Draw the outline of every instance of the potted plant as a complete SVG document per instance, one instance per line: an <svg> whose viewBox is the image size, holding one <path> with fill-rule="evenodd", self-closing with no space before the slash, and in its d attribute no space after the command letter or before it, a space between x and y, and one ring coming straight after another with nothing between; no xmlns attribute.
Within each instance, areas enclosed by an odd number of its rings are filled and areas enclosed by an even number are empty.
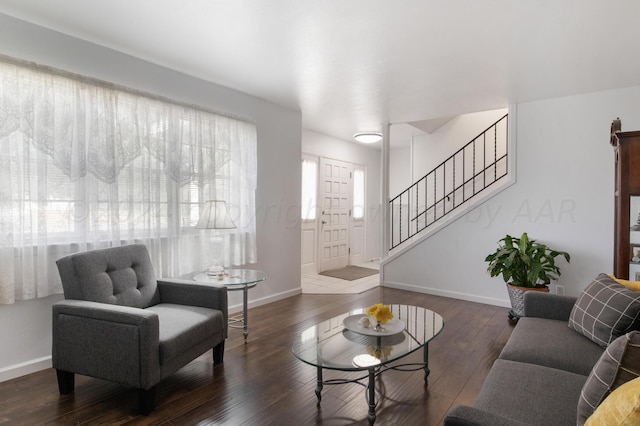
<svg viewBox="0 0 640 426"><path fill-rule="evenodd" d="M523 306L524 292L533 290L549 292L548 285L552 279L556 279L562 274L555 262L556 257L561 256L570 263L570 256L567 252L554 250L541 243L529 238L526 232L519 238L507 235L499 241L499 246L497 250L486 257L485 261L489 263L487 270L492 278L501 275L507 286L512 307L508 317L514 321L523 316Z"/></svg>

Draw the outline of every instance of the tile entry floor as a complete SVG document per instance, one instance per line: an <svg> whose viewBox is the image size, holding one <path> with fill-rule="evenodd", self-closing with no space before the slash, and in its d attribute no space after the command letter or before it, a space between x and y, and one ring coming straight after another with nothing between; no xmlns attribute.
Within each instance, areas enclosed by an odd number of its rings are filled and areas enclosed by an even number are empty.
<svg viewBox="0 0 640 426"><path fill-rule="evenodd" d="M380 285L380 275L376 274L356 280L351 281L315 274L309 274L301 277L302 292L306 294L337 294L360 293ZM379 269L379 263L376 261L358 265L359 266L375 269Z"/></svg>

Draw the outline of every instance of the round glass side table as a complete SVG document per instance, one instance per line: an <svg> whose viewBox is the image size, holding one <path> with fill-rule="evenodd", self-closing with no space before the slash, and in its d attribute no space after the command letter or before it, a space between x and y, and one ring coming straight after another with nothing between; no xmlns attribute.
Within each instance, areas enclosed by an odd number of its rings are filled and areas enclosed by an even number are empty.
<svg viewBox="0 0 640 426"><path fill-rule="evenodd" d="M228 318L229 326L233 328L242 328L245 343L247 342L248 330L248 291L259 283L268 279L267 275L262 271L247 269L226 269L220 273L215 273L201 272L193 276L193 281L204 282L209 282L214 284L227 286L228 291L243 291L243 308L242 313Z"/></svg>

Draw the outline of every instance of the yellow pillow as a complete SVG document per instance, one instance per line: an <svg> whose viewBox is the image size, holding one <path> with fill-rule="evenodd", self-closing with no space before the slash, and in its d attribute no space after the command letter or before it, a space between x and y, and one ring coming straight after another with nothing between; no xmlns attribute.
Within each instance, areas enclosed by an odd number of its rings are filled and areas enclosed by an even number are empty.
<svg viewBox="0 0 640 426"><path fill-rule="evenodd" d="M636 426L640 424L640 376L618 387L608 396L604 399L585 423L585 426Z"/></svg>
<svg viewBox="0 0 640 426"><path fill-rule="evenodd" d="M640 291L640 281L633 281L621 279L616 278L613 274L609 274L609 276L617 282L623 285L633 291Z"/></svg>

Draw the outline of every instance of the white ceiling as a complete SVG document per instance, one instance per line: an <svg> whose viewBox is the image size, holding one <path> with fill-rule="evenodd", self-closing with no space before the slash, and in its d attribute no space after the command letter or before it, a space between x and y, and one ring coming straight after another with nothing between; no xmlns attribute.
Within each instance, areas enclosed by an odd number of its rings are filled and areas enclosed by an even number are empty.
<svg viewBox="0 0 640 426"><path fill-rule="evenodd" d="M303 127L347 140L357 131L380 130L383 123L425 122L423 128L452 115L506 107L510 103L514 103L608 89L640 85L640 1L626 0L303 0L0 0L1 12L286 106L302 111Z"/></svg>

